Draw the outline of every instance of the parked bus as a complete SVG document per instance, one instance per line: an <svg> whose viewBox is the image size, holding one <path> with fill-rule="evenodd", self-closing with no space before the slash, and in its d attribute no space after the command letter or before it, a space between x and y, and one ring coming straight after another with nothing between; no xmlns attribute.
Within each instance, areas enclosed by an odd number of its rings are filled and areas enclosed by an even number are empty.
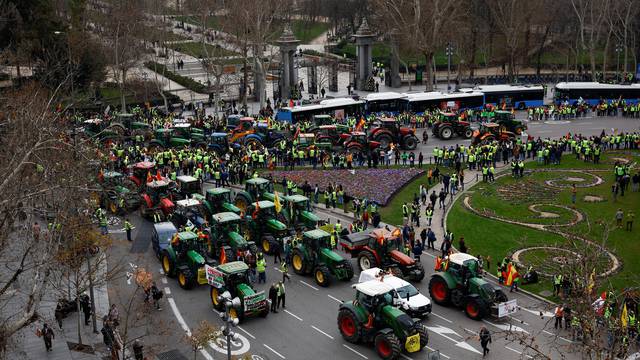
<svg viewBox="0 0 640 360"><path fill-rule="evenodd" d="M354 116L359 114L363 114L365 110L365 101L361 100L355 100L352 98L337 98L335 99L325 99L316 104L305 105L290 107L284 107L278 110L275 119L279 121L287 121L295 124L301 121L308 120L312 120L315 115L326 114L338 119L342 119L350 116Z"/></svg>
<svg viewBox="0 0 640 360"><path fill-rule="evenodd" d="M484 99L483 101L485 105L489 104L497 107L514 108L522 110L528 107L534 107L543 106L544 102L545 90L542 85L481 85L471 89L460 89L464 92L476 91L484 93Z"/></svg>
<svg viewBox="0 0 640 360"><path fill-rule="evenodd" d="M581 100L591 105L596 105L602 101L617 100L619 99L624 100L628 103L638 103L640 96L640 84L630 84L626 85L620 84L609 84L593 82L561 82L555 85L555 93L554 98L557 103L568 101L571 105Z"/></svg>
<svg viewBox="0 0 640 360"><path fill-rule="evenodd" d="M407 93L404 106L402 110L404 110L418 114L434 109L455 111L463 109L480 109L483 105L483 94L479 92L460 92L452 93L430 92L424 93Z"/></svg>
<svg viewBox="0 0 640 360"><path fill-rule="evenodd" d="M407 96L408 95L394 92L383 92L379 93L373 93L367 94L364 98L366 105L366 112L367 114L384 112L389 114L396 115L401 112L406 102Z"/></svg>

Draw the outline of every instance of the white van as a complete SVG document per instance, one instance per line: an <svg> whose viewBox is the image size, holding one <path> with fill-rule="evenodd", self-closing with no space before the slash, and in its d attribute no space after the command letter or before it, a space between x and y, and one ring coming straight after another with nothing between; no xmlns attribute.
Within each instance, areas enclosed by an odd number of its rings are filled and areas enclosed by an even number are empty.
<svg viewBox="0 0 640 360"><path fill-rule="evenodd" d="M431 313L432 307L430 299L422 294L410 283L402 279L392 275L385 275L382 282L391 286L394 290L394 303L401 309L406 312L409 316L419 318L425 318ZM378 274L381 272L381 269L374 267L361 271L358 282L360 283L372 280L379 280Z"/></svg>

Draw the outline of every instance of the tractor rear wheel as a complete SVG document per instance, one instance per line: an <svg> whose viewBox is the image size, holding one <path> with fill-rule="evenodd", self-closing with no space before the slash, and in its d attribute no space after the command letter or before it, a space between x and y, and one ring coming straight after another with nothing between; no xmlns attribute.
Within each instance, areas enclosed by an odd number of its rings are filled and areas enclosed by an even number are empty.
<svg viewBox="0 0 640 360"><path fill-rule="evenodd" d="M271 236L263 236L261 240L261 245L262 249L265 254L270 254L273 252L275 244L275 239Z"/></svg>
<svg viewBox="0 0 640 360"><path fill-rule="evenodd" d="M469 127L466 127L463 132L463 136L465 139L469 139L471 138L473 134L473 130Z"/></svg>
<svg viewBox="0 0 640 360"><path fill-rule="evenodd" d="M420 335L420 348L422 349L426 346L428 345L428 340L429 338L427 329L425 325L421 323L416 323L416 329L417 331Z"/></svg>
<svg viewBox="0 0 640 360"><path fill-rule="evenodd" d="M468 317L474 320L481 320L486 314L487 307L486 303L482 299L475 297L468 298L464 307L465 313Z"/></svg>
<svg viewBox="0 0 640 360"><path fill-rule="evenodd" d="M389 360L396 359L400 354L402 350L401 346L400 341L396 335L392 332L386 334L380 333L376 336L374 341L375 345L376 351L380 357L384 360Z"/></svg>
<svg viewBox="0 0 640 360"><path fill-rule="evenodd" d="M508 301L508 297L507 296L501 289L497 289L495 292L495 301L498 303L506 302Z"/></svg>
<svg viewBox="0 0 640 360"><path fill-rule="evenodd" d="M392 137L388 134L384 133L379 135L374 138L374 140L380 142L380 148L384 150L388 150L390 146L393 141Z"/></svg>
<svg viewBox="0 0 640 360"><path fill-rule="evenodd" d="M358 257L358 264L361 271L366 270L372 267L376 267L377 266L377 262L374 255L371 253L367 251L363 251Z"/></svg>
<svg viewBox="0 0 640 360"><path fill-rule="evenodd" d="M420 281L424 278L425 274L425 271L423 266L420 261L416 261L415 265L416 269L416 273L417 272L413 280L416 281Z"/></svg>
<svg viewBox="0 0 640 360"><path fill-rule="evenodd" d="M447 305L450 301L450 291L445 280L438 276L435 276L430 280L429 285L429 293L434 302L440 305Z"/></svg>
<svg viewBox="0 0 640 360"><path fill-rule="evenodd" d="M296 274L301 275L306 275L304 259L303 255L301 251L297 249L293 249L292 256L291 260L293 269Z"/></svg>
<svg viewBox="0 0 640 360"><path fill-rule="evenodd" d="M246 196L242 194L238 194L235 199L234 201L234 205L239 208L241 212L246 213L248 205L251 203L250 199Z"/></svg>
<svg viewBox="0 0 640 360"><path fill-rule="evenodd" d="M352 343L356 343L360 340L361 334L361 325L358 321L354 313L347 309L341 309L339 312L337 321L340 332L343 338L347 341Z"/></svg>
<svg viewBox="0 0 640 360"><path fill-rule="evenodd" d="M345 266L346 274L345 278L341 279L343 281L349 281L353 278L354 274L354 270L352 265L350 261L346 259L343 261L345 262Z"/></svg>
<svg viewBox="0 0 640 360"><path fill-rule="evenodd" d="M212 286L210 290L210 296L212 304L215 310L222 311L223 307L223 303L219 300L220 293L219 289Z"/></svg>
<svg viewBox="0 0 640 360"><path fill-rule="evenodd" d="M178 274L178 282L181 288L188 290L192 288L194 284L194 280L193 276L189 270L180 270Z"/></svg>
<svg viewBox="0 0 640 360"><path fill-rule="evenodd" d="M453 131L451 127L449 126L442 126L439 130L439 137L444 140L449 140L453 135Z"/></svg>
<svg viewBox="0 0 640 360"><path fill-rule="evenodd" d="M161 261L163 272L169 277L174 277L175 275L175 263L167 251L164 251L161 256Z"/></svg>
<svg viewBox="0 0 640 360"><path fill-rule="evenodd" d="M418 144L418 140L417 137L409 135L404 138L403 144L405 149L410 151L416 149Z"/></svg>
<svg viewBox="0 0 640 360"><path fill-rule="evenodd" d="M319 266L315 268L314 272L314 276L315 280L318 285L323 287L327 287L330 285L331 279L331 274L329 270L326 266Z"/></svg>

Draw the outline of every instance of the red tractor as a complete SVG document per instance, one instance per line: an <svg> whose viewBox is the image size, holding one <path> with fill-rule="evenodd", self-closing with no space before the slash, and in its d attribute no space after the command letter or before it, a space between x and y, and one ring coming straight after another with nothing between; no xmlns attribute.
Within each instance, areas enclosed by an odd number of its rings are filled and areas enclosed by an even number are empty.
<svg viewBox="0 0 640 360"><path fill-rule="evenodd" d="M133 173L128 179L132 181L139 189L143 187L147 181L147 178L150 173L152 173L155 166L154 162L143 161L145 162L140 162L133 165Z"/></svg>
<svg viewBox="0 0 640 360"><path fill-rule="evenodd" d="M372 128L369 133L369 138L376 141L380 142L380 147L385 150L389 149L392 143L399 145L403 150L415 150L419 142L418 138L415 135L414 129L401 126L395 119L389 118L380 118L375 121Z"/></svg>
<svg viewBox="0 0 640 360"><path fill-rule="evenodd" d="M337 124L332 125L322 125L315 128L311 130L315 135L316 138L315 143L330 143L334 146L340 146L344 140L340 135L349 133L349 127L345 125Z"/></svg>
<svg viewBox="0 0 640 360"><path fill-rule="evenodd" d="M371 229L351 234L341 237L340 244L344 251L350 254L352 258L357 258L358 265L361 271L374 267L391 270L396 275L414 281L420 281L425 277L425 272L421 263L416 261L402 251L404 245L400 235L399 229L394 230L393 232L385 229Z"/></svg>
<svg viewBox="0 0 640 360"><path fill-rule="evenodd" d="M516 138L516 134L512 132L506 130L505 127L500 125L496 123L483 123L473 134L472 145L483 144L489 143L495 140L500 141L512 140Z"/></svg>
<svg viewBox="0 0 640 360"><path fill-rule="evenodd" d="M340 134L341 139L343 140L343 146L346 151L356 156L359 153L367 153L371 150L378 148L380 146L380 142L376 141L372 141L368 138L366 133L354 131L350 133Z"/></svg>
<svg viewBox="0 0 640 360"><path fill-rule="evenodd" d="M458 134L466 139L470 139L473 135L473 131L470 126L469 122L459 120L458 115L454 113L440 113L437 121L433 125L433 135L444 140L448 140L452 138L454 134Z"/></svg>
<svg viewBox="0 0 640 360"><path fill-rule="evenodd" d="M154 222L158 222L169 217L173 212L175 208L175 204L171 199L172 188L176 185L167 178L163 178L158 180L156 179L147 183L141 195L142 199L142 203L140 207L140 213L142 217L151 218Z"/></svg>

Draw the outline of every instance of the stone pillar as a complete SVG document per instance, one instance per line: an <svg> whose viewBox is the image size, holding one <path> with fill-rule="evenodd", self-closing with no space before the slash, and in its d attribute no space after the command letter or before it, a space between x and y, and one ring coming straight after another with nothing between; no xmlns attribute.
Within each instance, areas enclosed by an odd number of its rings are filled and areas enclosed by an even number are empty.
<svg viewBox="0 0 640 360"><path fill-rule="evenodd" d="M296 39L291 30L290 26L286 25L283 33L279 39L276 42L280 49L281 65L281 76L279 80L280 86L280 96L283 101L288 100L291 96L291 90L297 85L297 78L294 66L294 55L297 49L297 46L300 41Z"/></svg>
<svg viewBox="0 0 640 360"><path fill-rule="evenodd" d="M357 60L356 61L356 80L355 89L360 90L365 90L367 81L372 74L372 49L376 36L369 27L365 18L354 36L355 40Z"/></svg>

